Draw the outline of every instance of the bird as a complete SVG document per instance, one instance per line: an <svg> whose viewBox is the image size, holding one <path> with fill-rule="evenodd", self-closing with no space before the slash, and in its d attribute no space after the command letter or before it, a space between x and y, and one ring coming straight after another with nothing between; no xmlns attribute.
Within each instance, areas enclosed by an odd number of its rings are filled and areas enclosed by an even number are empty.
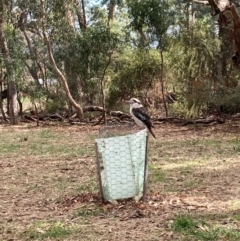
<svg viewBox="0 0 240 241"><path fill-rule="evenodd" d="M154 138L155 140L156 138L156 137L152 130L153 126L151 119L147 111L141 103L137 98L132 98L126 102L130 104L130 114L135 122L139 127L146 127Z"/></svg>

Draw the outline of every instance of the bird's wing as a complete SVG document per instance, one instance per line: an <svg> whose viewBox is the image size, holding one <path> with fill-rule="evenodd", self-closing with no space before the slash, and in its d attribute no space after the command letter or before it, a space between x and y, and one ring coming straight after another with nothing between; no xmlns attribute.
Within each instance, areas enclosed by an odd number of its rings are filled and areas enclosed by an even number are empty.
<svg viewBox="0 0 240 241"><path fill-rule="evenodd" d="M148 114L146 109L144 107L141 107L137 108L132 108L132 114L139 119L145 124L149 131L156 140L156 137L151 128L153 127L153 125L150 118L149 114Z"/></svg>
<svg viewBox="0 0 240 241"><path fill-rule="evenodd" d="M148 128L149 128L153 127L149 114L148 114L146 109L143 107L140 107L136 108L132 108L132 112L134 116L135 116L144 123L147 127Z"/></svg>
<svg viewBox="0 0 240 241"><path fill-rule="evenodd" d="M135 116L139 119L144 122L150 119L150 117L147 112L145 108L144 107L141 107L137 108L132 108L132 112L134 115Z"/></svg>

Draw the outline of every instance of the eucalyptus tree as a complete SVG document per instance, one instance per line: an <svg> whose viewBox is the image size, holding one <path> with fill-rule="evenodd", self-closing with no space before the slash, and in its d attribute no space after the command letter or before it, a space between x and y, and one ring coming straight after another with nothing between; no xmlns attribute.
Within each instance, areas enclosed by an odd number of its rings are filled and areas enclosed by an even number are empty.
<svg viewBox="0 0 240 241"><path fill-rule="evenodd" d="M181 96L176 104L178 110L187 110L189 116L197 115L197 111L207 106L209 102L213 103L218 106L223 104L225 98L226 102L230 99L227 97L232 91L235 96L236 87L238 83L239 73L233 68L233 64L231 63L233 31L228 25L233 26L232 20L223 17L223 15L217 18L214 13L210 15L211 10L210 5L220 1L178 1L172 0L172 5L175 9L175 23L172 28L173 30L169 36L170 47L168 53L168 63L169 71L168 78L173 80L176 87L181 94ZM230 1L222 1L223 5ZM180 107L180 103L184 104Z"/></svg>
<svg viewBox="0 0 240 241"><path fill-rule="evenodd" d="M216 28L218 32L218 36L220 41L220 52L218 60L218 64L216 70L216 75L215 82L213 88L216 98L212 98L212 102L215 99L215 105L220 107L226 111L232 112L232 110L239 111L239 99L238 97L240 92L239 85L240 47L240 23L239 4L235 1L226 0L222 1L213 0L203 1L198 1L194 0L193 2L197 8L203 8L204 4L208 9L208 16L210 12L212 17L216 23Z"/></svg>
<svg viewBox="0 0 240 241"><path fill-rule="evenodd" d="M10 2L6 2L2 0L0 2L0 44L2 52L1 55L4 64L1 79L3 79L7 82L6 86L8 91L8 110L10 118L10 123L14 125L19 123L18 117L18 113L17 90L17 84L18 78L20 78L22 74L22 65L20 60L22 56L20 52L21 50L21 39L18 38L18 42L16 44L16 37L15 32L10 20L9 10L12 10Z"/></svg>
<svg viewBox="0 0 240 241"><path fill-rule="evenodd" d="M140 47L152 47L156 46L160 53L160 63L159 80L160 78L162 96L166 114L167 117L168 113L167 107L164 96L164 80L163 82L164 74L164 63L163 52L165 51L166 43L166 39L167 31L172 23L173 19L173 15L168 2L169 1L147 0L138 1L134 0L128 0L127 2L129 15L131 20L130 25L132 29L138 32L140 36Z"/></svg>
<svg viewBox="0 0 240 241"><path fill-rule="evenodd" d="M53 14L53 10L54 9L50 8L53 3L53 1L49 2L48 1L46 5L44 0L40 0L40 7L41 13L40 24L44 41L46 45L49 57L50 63L52 67L54 72L61 81L63 88L70 103L76 110L78 115L79 119L83 119L83 111L81 106L76 102L72 96L71 92L70 92L68 84L67 79L62 72L59 67L58 67L54 57L51 42L51 32L49 35L49 31L53 30L55 28L51 29L52 25L48 26L49 23L55 23L58 25L62 23L62 19L59 19L58 16ZM54 34L53 31L52 34Z"/></svg>
<svg viewBox="0 0 240 241"><path fill-rule="evenodd" d="M25 80L20 82L18 86L18 90L29 94L31 100L35 95L32 91L27 91L29 90L28 85L33 85L32 80L36 86L35 85L35 90L40 93L47 98L53 95L48 86L50 78L54 78L56 76L53 76L46 52L46 47L44 42L40 24L40 6L38 2L33 3L33 2L28 0L22 1L13 1L13 8L11 12L11 23L19 37L24 39L23 43L24 45L23 56L18 58L26 67L25 72Z"/></svg>
<svg viewBox="0 0 240 241"><path fill-rule="evenodd" d="M172 26L168 37L169 47L166 55L167 73L167 77L172 83L174 87L178 92L178 103L173 104L179 114L185 114L189 116L196 116L201 109L206 106L210 99L212 88L217 79L217 74L219 66L220 50L221 43L218 38L216 23L207 12L207 7L200 8L188 1L182 1L177 5L171 5L176 6L175 13L175 22Z"/></svg>
<svg viewBox="0 0 240 241"><path fill-rule="evenodd" d="M59 79L69 101L76 109L79 117L82 118L83 114L82 109L73 98L68 85L72 83L71 69L68 68L69 65L65 62L65 67L55 58L57 57L56 53L65 45L66 52L69 47L68 40L75 37L76 31L75 21L81 12L80 6L77 6L78 2L73 0L65 1L42 1L40 0L33 2L29 0L19 1L17 0L12 2L14 5L12 17L12 24L16 29L21 31L25 39L26 45L25 53L26 57L24 62L29 72L37 85L38 85L39 89L44 88L49 90L48 87L49 77L54 78L55 80ZM78 88L72 87L71 90L74 90ZM65 70L66 77L63 75Z"/></svg>

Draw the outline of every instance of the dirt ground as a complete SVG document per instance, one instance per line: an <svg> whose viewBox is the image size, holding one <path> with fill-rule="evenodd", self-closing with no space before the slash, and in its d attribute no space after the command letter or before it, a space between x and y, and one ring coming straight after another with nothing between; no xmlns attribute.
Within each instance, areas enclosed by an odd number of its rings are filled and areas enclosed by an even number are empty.
<svg viewBox="0 0 240 241"><path fill-rule="evenodd" d="M149 164L148 183L145 200L137 203L133 200L125 200L115 204L102 204L97 180L94 143L99 133L99 126L70 126L66 125L37 127L24 124L17 126L0 125L1 140L0 141L0 240L7 241L36 240L152 240L201 240L177 231L173 227L176 219L182 215L190 216L195 219L204 221L205 225L197 228L203 229L221 227L226 230L240 230L240 221L236 217L240 216L240 126L238 122L215 125L197 126L193 125L185 126L164 123L156 125L154 130L158 139L154 141L150 136L148 159ZM229 239L223 235L219 238L210 240L238 240L233 238Z"/></svg>

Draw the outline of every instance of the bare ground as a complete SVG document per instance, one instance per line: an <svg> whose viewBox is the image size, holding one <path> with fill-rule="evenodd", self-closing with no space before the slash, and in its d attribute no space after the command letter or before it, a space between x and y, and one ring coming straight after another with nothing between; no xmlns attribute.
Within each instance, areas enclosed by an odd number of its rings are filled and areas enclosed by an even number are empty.
<svg viewBox="0 0 240 241"><path fill-rule="evenodd" d="M1 139L0 144L0 240L75 240L195 240L173 230L172 225L177 216L184 214L203 219L212 225L239 230L240 226L240 221L233 219L234 215L240 215L240 143L239 139L240 129L238 122L221 125L205 126L180 126L165 124L161 124L155 127L156 141L150 138L149 149L149 181L145 201L137 203L132 200L125 200L116 205L110 204L102 204L99 196L95 161L94 140L98 135L99 127L81 127L73 126L37 127L23 125L15 127L7 126L0 126ZM222 237L221 240L229 240Z"/></svg>

